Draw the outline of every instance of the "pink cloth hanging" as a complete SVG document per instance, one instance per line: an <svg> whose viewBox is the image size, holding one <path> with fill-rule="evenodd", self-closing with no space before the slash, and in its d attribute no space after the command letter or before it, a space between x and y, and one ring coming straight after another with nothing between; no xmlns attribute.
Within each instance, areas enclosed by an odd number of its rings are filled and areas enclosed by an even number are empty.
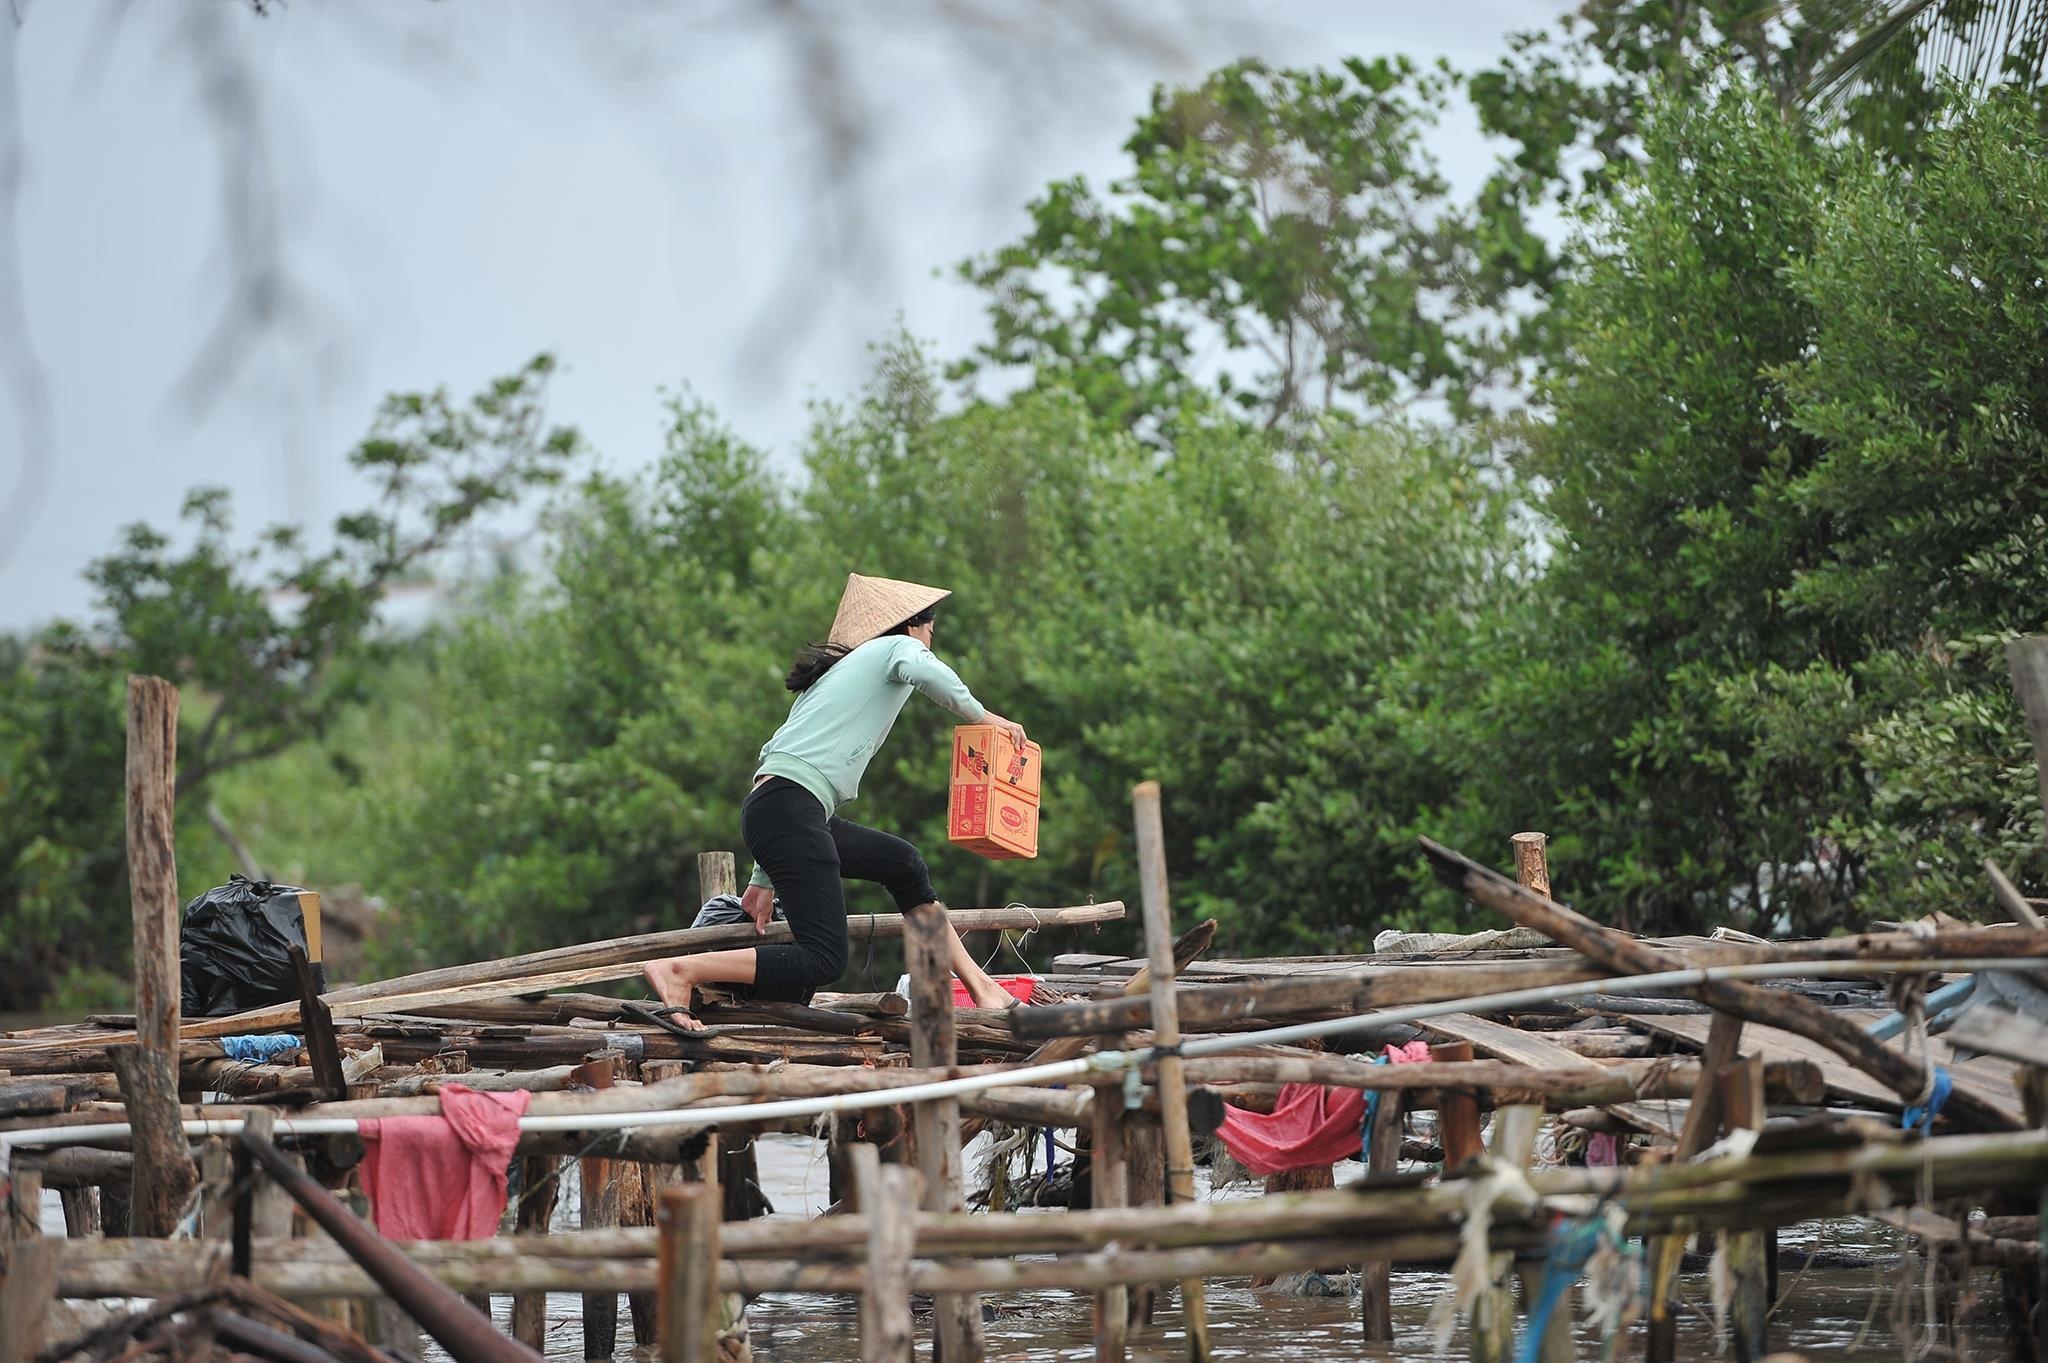
<svg viewBox="0 0 2048 1363"><path fill-rule="evenodd" d="M1362 1090L1309 1084L1283 1085L1271 1114L1262 1114L1227 1105L1223 1122L1217 1133L1234 1159L1253 1174L1266 1175L1326 1164L1359 1156L1365 1097ZM1428 1044L1418 1039L1402 1046L1387 1045L1383 1051L1387 1064L1426 1063L1430 1058Z"/></svg>
<svg viewBox="0 0 2048 1363"><path fill-rule="evenodd" d="M439 1088L441 1114L362 1120L359 1131L366 1151L360 1170L378 1231L392 1239L463 1240L487 1238L495 1234L506 1202L508 1165L519 1138L519 1118L527 1112L532 1097L528 1091L481 1092L453 1082Z"/></svg>

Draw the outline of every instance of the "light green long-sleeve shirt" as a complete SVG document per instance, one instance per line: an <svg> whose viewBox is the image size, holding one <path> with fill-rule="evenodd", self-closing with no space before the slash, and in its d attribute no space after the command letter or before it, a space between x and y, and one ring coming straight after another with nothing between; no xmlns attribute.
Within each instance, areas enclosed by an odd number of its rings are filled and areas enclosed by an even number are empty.
<svg viewBox="0 0 2048 1363"><path fill-rule="evenodd" d="M849 652L796 700L786 721L764 745L755 775L782 776L806 788L829 814L858 795L859 780L915 688L970 724L982 721L988 713L956 673L921 643L906 636L894 635L870 640ZM757 865L749 883L766 887L770 882Z"/></svg>

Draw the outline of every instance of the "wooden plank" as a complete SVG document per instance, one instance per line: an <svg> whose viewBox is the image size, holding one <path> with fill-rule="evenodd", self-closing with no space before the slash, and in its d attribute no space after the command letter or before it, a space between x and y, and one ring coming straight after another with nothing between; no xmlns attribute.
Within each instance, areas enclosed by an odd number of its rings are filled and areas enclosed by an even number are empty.
<svg viewBox="0 0 2048 1363"><path fill-rule="evenodd" d="M639 935L463 966L449 967L322 995L335 1019L385 1014L425 1005L472 1002L639 977L644 962L681 953L793 940L787 923L773 923L760 935L750 923ZM949 910L952 923L959 932L1086 925L1122 919L1126 910L1120 901L1059 908ZM299 1006L295 1003L184 1023L183 1037L213 1037L286 1028L298 1023ZM900 914L857 914L849 918L848 929L851 940L901 936L904 923ZM34 1039L50 1046L98 1046L133 1040L132 1034L81 1028L73 1031L39 1035Z"/></svg>
<svg viewBox="0 0 2048 1363"><path fill-rule="evenodd" d="M1454 1040L1470 1042L1477 1053L1545 1070L1584 1070L1597 1073L1604 1068L1597 1062L1550 1040L1542 1034L1525 1031L1470 1014L1456 1014L1427 1020L1420 1025L1426 1030L1439 1033Z"/></svg>
<svg viewBox="0 0 2048 1363"><path fill-rule="evenodd" d="M1902 1102L1888 1087L1839 1059L1832 1051L1805 1037L1752 1022L1744 1043L1760 1051L1766 1060L1809 1059L1821 1068L1830 1099L1895 1112L1902 1110ZM1947 1065L1957 1090L1967 1092L1982 1104L2012 1113L2015 1130L2019 1123L2019 1098L2011 1063L1991 1056ZM1711 1019L1698 1015L1630 1015L1626 1020L1634 1027L1677 1039L1695 1048L1704 1046ZM1875 1010L1842 1010L1843 1014L1863 1025L1884 1015Z"/></svg>

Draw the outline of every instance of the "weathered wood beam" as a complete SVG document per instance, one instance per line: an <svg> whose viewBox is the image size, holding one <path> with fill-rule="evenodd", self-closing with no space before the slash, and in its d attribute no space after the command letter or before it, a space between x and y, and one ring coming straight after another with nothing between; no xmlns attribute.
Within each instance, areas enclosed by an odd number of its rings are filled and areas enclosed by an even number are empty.
<svg viewBox="0 0 2048 1363"><path fill-rule="evenodd" d="M1442 882L1521 925L1540 931L1619 974L1647 974L1686 968L1690 962L1600 925L1525 888L1453 850L1424 837L1422 847ZM1683 991L1739 1018L1805 1035L1908 1099L1916 1099L1926 1090L1926 1066L1884 1046L1851 1020L1795 995L1736 982L1716 981Z"/></svg>

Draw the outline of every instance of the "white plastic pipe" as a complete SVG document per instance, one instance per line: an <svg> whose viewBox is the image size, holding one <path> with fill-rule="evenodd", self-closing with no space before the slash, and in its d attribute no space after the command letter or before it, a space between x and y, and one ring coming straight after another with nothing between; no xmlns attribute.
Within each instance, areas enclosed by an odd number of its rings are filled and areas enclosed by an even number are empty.
<svg viewBox="0 0 2048 1363"><path fill-rule="evenodd" d="M1713 982L1832 975L1938 974L2048 969L2048 957L1931 960L1766 962L1691 968L1501 992L1184 1042L1183 1056L1200 1057L1467 1012L1496 1011L1594 993L1631 994L1653 993ZM690 1128L846 1112L977 1093L992 1088L1056 1083L1092 1073L1115 1072L1143 1065L1156 1055L1154 1048L1098 1052L1083 1057L1001 1072L872 1091L760 1103L664 1110L521 1117L520 1131L604 1131L656 1126ZM127 1122L35 1128L0 1132L0 1177L10 1168L14 1148L108 1143L129 1139L133 1129ZM277 1118L273 1130L278 1135L350 1134L359 1130L358 1118ZM184 1133L195 1137L237 1134L245 1124L238 1118L185 1120Z"/></svg>

